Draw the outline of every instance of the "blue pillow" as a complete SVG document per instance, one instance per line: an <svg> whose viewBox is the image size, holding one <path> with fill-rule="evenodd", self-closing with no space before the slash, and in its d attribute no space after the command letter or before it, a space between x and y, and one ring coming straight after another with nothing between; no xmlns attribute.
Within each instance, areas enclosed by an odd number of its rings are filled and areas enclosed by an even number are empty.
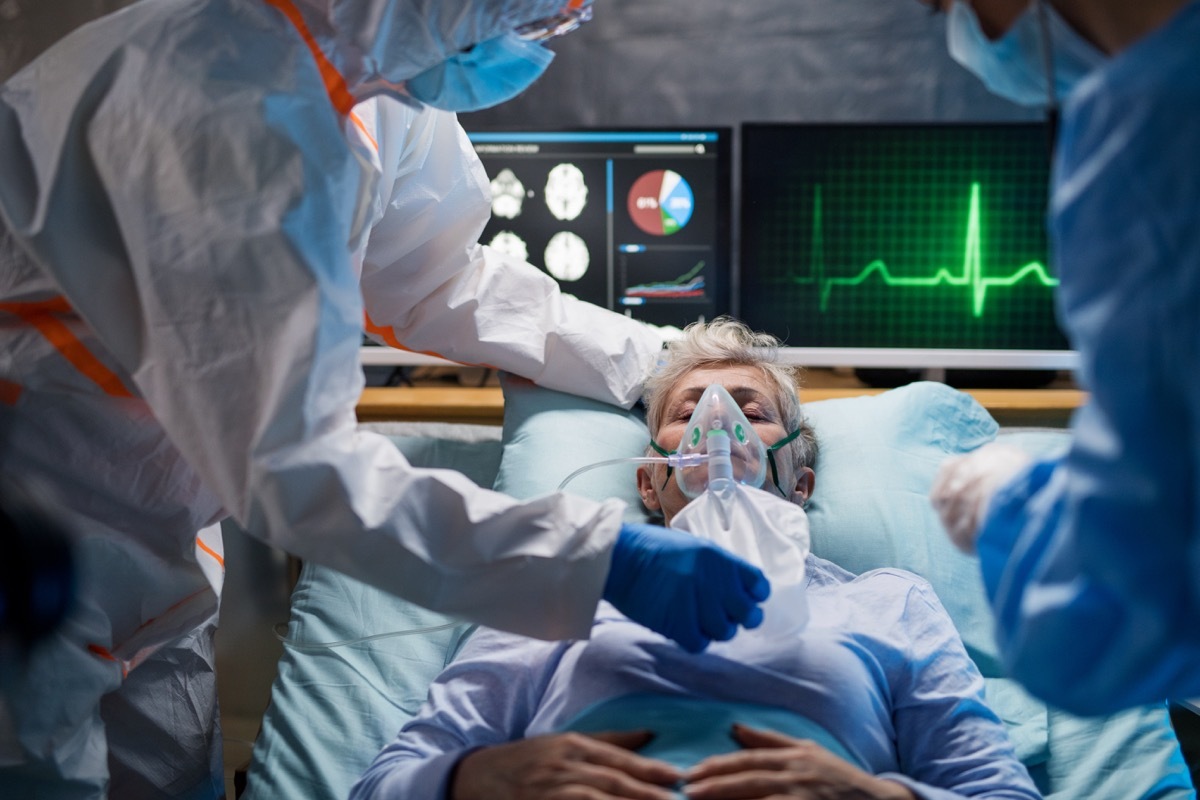
<svg viewBox="0 0 1200 800"><path fill-rule="evenodd" d="M642 456L649 442L649 435L641 412L538 387L526 381L502 374L501 381L505 404L502 457L494 488L515 498L525 500L554 492L562 480L580 468L608 460ZM625 519L632 521L646 521L646 513L636 487L636 463L629 462L598 467L579 474L562 491L598 501L614 498L626 501Z"/></svg>
<svg viewBox="0 0 1200 800"><path fill-rule="evenodd" d="M813 402L804 405L805 413L816 432L820 448L813 496L807 506L814 553L856 573L887 566L904 568L928 580L955 623L972 658L987 678L1002 676L994 642L993 627L976 560L959 552L945 535L928 498L933 477L944 458L966 453L996 438L998 424L972 397L940 383L918 382L874 396Z"/></svg>
<svg viewBox="0 0 1200 800"><path fill-rule="evenodd" d="M933 476L942 459L971 450L995 438L998 427L987 411L968 395L939 383L921 382L873 396L812 402L803 406L821 444L814 495L808 506L815 553L855 573L884 566L906 568L929 580L967 641L968 650L986 675L1000 676L990 619L976 562L955 549L942 531L927 497ZM502 378L505 400L504 451L494 488L522 500L553 492L563 478L581 467L612 459L643 455L650 436L640 413L538 387L528 382ZM646 514L635 486L636 463L600 467L578 475L564 490L595 500L618 498L627 502L626 518L644 522Z"/></svg>
<svg viewBox="0 0 1200 800"><path fill-rule="evenodd" d="M999 426L985 410L968 395L939 383L921 382L878 395L805 403L805 413L816 430L821 452L816 468L815 493L808 507L815 553L857 574L883 565L905 568L929 580L958 627L969 638L968 649L986 675L1000 675L992 634L992 625L976 563L949 544L927 499L934 472L945 457L969 451L995 438ZM504 450L494 489L524 500L554 491L561 480L579 467L607 460L642 455L650 437L640 413L544 389L524 381L503 379L505 401ZM597 501L615 497L627 502L626 518L644 521L646 513L636 489L634 463L588 470L570 483L565 490Z"/></svg>

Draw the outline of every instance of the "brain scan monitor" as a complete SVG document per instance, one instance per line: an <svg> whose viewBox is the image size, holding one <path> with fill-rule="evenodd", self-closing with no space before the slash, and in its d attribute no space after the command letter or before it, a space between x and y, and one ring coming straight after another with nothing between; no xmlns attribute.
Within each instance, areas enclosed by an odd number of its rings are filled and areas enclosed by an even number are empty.
<svg viewBox="0 0 1200 800"><path fill-rule="evenodd" d="M566 293L654 324L681 326L729 312L730 254L730 129L722 128L678 130L480 131L468 133L491 179L493 216L480 240L514 257L522 257L558 281Z"/></svg>

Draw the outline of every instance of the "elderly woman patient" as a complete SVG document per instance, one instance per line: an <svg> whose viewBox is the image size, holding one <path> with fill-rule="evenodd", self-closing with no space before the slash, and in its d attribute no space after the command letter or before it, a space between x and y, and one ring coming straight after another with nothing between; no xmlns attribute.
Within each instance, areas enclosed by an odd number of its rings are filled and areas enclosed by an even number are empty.
<svg viewBox="0 0 1200 800"><path fill-rule="evenodd" d="M480 628L432 686L424 708L379 755L355 787L352 798L503 800L507 798L768 798L772 797L859 798L1039 797L1025 769L1015 757L1001 722L984 702L982 678L968 656L951 621L926 581L900 569L881 569L857 576L808 553L805 563L808 622L786 636L765 636L750 630L695 655L627 619L602 602L588 641L551 643ZM802 417L792 370L773 362L775 341L727 318L688 327L684 339L673 343L646 389L648 427L658 450L678 449L700 397L712 383L724 387L766 446L781 442L762 488L803 507L814 487L815 436ZM664 463L638 468L638 488L647 508L671 522L690 502Z"/></svg>

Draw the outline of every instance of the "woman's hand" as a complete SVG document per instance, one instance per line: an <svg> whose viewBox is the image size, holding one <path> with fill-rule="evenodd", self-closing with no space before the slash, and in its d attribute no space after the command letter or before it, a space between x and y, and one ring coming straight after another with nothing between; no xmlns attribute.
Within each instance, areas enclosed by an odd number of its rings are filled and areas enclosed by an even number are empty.
<svg viewBox="0 0 1200 800"><path fill-rule="evenodd" d="M710 757L691 769L686 776L685 795L692 800L763 800L767 798L797 797L818 800L914 800L914 795L902 784L877 778L861 770L811 741L798 739L772 732L734 725L732 736L744 749L738 752Z"/></svg>
<svg viewBox="0 0 1200 800"><path fill-rule="evenodd" d="M677 786L683 774L671 765L637 755L633 751L648 743L654 735L646 731L588 734L570 733L536 737L479 749L466 756L459 762L451 779L451 800L551 800L556 797L575 800L672 800L676 795L665 787Z"/></svg>

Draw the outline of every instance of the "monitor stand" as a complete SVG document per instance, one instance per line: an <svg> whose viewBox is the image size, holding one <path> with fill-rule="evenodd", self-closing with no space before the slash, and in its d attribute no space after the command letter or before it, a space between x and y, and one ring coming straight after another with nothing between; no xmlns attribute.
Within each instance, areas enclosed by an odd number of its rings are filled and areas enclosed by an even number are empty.
<svg viewBox="0 0 1200 800"><path fill-rule="evenodd" d="M877 368L855 368L855 376L867 386L878 388L893 388L917 381L937 381L961 389L984 388L1013 389L1035 389L1047 387L1059 377L1055 370L1009 370L951 369L935 368L919 369Z"/></svg>

